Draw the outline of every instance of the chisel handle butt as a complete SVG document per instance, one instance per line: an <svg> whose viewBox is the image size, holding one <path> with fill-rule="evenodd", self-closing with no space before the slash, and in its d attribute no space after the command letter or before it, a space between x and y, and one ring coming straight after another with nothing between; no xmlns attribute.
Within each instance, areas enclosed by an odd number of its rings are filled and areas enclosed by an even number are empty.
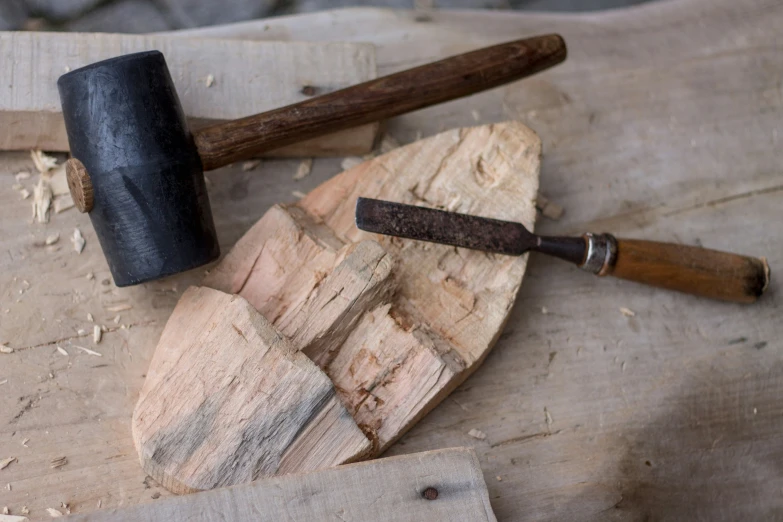
<svg viewBox="0 0 783 522"><path fill-rule="evenodd" d="M732 302L751 303L757 300L767 288L770 278L769 266L764 258L756 258L698 247L641 240L618 239L605 234L601 236L587 236L588 243L593 238L607 240L608 248L602 252L604 261L600 269L596 271L599 275L610 275L627 280L704 297Z"/></svg>

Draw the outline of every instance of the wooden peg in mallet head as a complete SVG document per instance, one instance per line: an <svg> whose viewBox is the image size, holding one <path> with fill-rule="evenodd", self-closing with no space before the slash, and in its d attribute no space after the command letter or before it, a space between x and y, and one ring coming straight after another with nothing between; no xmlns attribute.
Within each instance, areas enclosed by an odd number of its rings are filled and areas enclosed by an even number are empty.
<svg viewBox="0 0 783 522"><path fill-rule="evenodd" d="M566 56L566 46L560 35L546 35L496 45L390 75L275 110L190 132L163 55L157 51L140 52L103 61L67 73L57 80L72 158L66 168L73 199L81 212L88 212L117 286L135 285L201 266L216 259L220 254L203 173L274 149L344 129L384 119L509 83L562 62Z"/></svg>

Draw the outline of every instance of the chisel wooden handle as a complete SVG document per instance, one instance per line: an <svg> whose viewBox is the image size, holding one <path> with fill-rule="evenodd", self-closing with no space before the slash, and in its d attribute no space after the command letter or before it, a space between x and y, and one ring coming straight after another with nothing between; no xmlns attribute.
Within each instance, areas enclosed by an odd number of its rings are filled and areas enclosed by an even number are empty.
<svg viewBox="0 0 783 522"><path fill-rule="evenodd" d="M552 34L505 43L456 56L370 81L268 112L208 127L194 133L194 139L205 171L252 157L262 152L348 128L373 122L472 94L523 78L562 62L567 54L565 42L561 36Z"/></svg>
<svg viewBox="0 0 783 522"><path fill-rule="evenodd" d="M592 262L593 271L601 275L610 275L628 280L691 294L720 300L745 303L754 302L765 290L769 282L770 272L766 260L697 247L640 240L616 239L606 234L595 236L588 234L586 238L588 245L587 257L582 266L588 270Z"/></svg>

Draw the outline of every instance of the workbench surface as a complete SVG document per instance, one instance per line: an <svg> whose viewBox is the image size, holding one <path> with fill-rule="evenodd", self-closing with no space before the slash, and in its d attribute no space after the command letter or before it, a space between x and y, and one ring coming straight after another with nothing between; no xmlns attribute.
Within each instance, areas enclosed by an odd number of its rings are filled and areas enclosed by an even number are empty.
<svg viewBox="0 0 783 522"><path fill-rule="evenodd" d="M778 269L783 265L783 235L779 229L783 205L783 4L777 0L671 0L596 14L537 15L502 12L396 12L372 9L348 9L189 31L206 36L261 39L370 41L376 44L379 75L492 43L547 32L561 32L570 48L564 65L510 86L391 120L386 130L403 144L451 127L518 119L540 133L545 147L540 191L567 210L559 221L540 218L536 231L549 235L607 231L623 237L680 242L768 258L774 279L767 293L754 305L725 304L589 275L561 261L534 256L504 334L479 371L386 453L398 454L467 444L477 448L498 520L783 520L783 370ZM130 416L158 337L181 292L201 279L203 270L133 288L115 288L88 218L73 209L53 216L48 226L30 224L30 200L21 200L12 174L32 166L27 153L0 154L0 339L15 350L0 357L0 459L18 457L0 473L0 503L16 515L27 505L32 520L49 519L45 509L67 503L74 513L150 501L169 493L144 477L131 441ZM269 160L247 173L238 165L208 174L211 201L224 253L273 203L293 200L292 191L307 191L339 171L340 159L316 159L310 177L293 181L300 160ZM87 241L83 254L76 254L68 240L78 225ZM95 346L88 314L110 329ZM59 250L36 245L59 231ZM484 441L467 435L472 428L486 433ZM67 457L66 465L52 469L52 459ZM78 350L77 344L100 353L100 357ZM127 304L133 308L117 312L109 309Z"/></svg>

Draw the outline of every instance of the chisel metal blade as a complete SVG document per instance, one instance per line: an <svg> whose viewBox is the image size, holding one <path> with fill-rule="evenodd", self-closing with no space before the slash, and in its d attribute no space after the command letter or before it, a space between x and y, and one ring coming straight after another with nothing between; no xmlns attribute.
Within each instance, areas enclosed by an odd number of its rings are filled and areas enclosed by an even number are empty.
<svg viewBox="0 0 783 522"><path fill-rule="evenodd" d="M519 223L462 214L362 197L357 199L355 219L357 227L362 230L375 233L431 242L508 255L520 255L537 245L537 237Z"/></svg>

